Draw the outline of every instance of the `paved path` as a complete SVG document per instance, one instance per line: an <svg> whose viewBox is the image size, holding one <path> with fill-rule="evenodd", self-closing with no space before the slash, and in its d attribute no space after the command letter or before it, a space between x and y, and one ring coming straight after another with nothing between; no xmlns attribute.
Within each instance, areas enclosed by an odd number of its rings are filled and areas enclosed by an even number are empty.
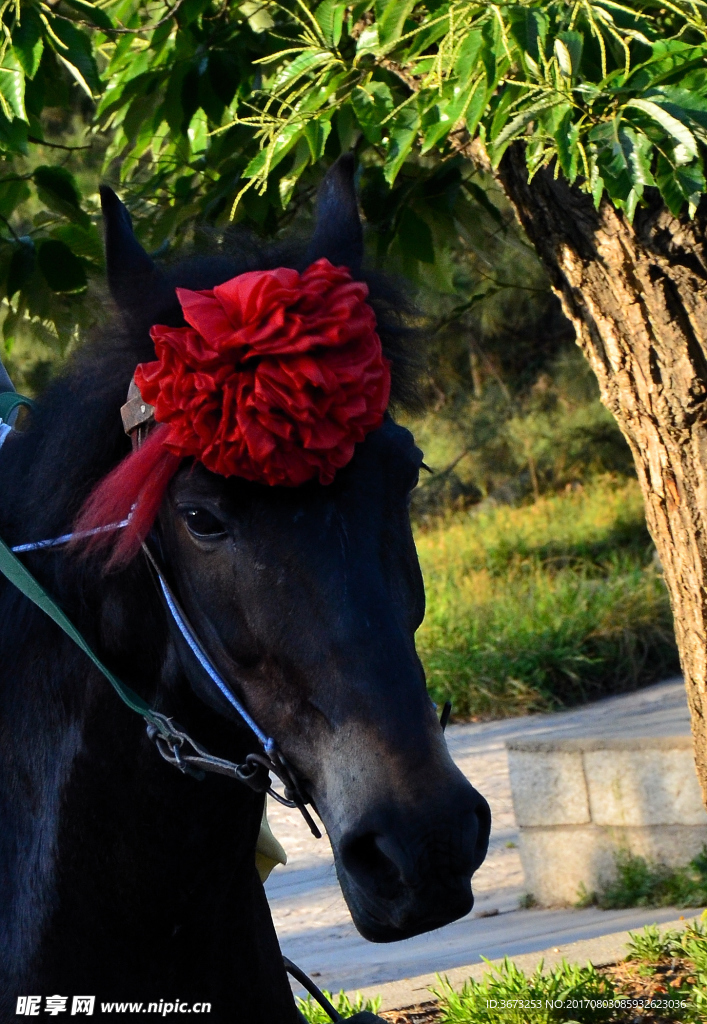
<svg viewBox="0 0 707 1024"><path fill-rule="evenodd" d="M553 738L592 734L657 736L689 733L689 718L683 683L678 678L625 696L610 698L573 711L476 724L449 726L446 736L454 761L491 803L493 825L488 857L474 878L475 908L469 916L440 930L399 943L382 945L368 943L357 934L338 887L328 840L317 841L308 833L298 813L270 803L268 814L274 831L288 851L288 865L275 871L265 886L283 951L328 989L361 987L477 962L482 958L521 954L677 917L675 909L602 911L592 908L585 910L518 910L518 900L524 894L523 877L517 846L518 834L513 815L505 743L509 738L539 736L551 729Z"/></svg>

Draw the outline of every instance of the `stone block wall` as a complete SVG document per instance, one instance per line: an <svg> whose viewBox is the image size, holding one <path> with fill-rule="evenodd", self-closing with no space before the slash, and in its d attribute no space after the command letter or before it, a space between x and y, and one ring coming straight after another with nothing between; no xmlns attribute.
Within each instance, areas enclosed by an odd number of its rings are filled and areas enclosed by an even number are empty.
<svg viewBox="0 0 707 1024"><path fill-rule="evenodd" d="M672 867L685 866L707 843L707 818L695 772L691 737L682 735L670 737L587 738L556 740L513 740L507 744L514 813L520 829L520 850L527 890L543 906L575 904L582 884L588 892L599 889L615 876L616 853L622 849Z"/></svg>

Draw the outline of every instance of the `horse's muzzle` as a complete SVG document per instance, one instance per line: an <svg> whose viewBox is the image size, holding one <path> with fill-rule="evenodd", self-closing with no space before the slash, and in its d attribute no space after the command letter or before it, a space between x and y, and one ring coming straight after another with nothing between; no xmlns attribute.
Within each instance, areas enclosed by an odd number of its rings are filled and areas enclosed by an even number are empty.
<svg viewBox="0 0 707 1024"><path fill-rule="evenodd" d="M429 807L380 807L372 811L353 829L344 833L335 849L337 874L356 927L367 940L380 942L395 941L438 928L466 915L473 907L471 877L485 858L489 840L491 816L487 801L465 781Z"/></svg>

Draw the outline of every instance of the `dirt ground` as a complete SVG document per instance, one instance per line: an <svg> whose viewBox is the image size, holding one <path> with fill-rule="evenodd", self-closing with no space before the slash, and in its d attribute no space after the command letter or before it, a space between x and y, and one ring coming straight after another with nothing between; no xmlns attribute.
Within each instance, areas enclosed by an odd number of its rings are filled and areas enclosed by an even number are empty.
<svg viewBox="0 0 707 1024"><path fill-rule="evenodd" d="M441 1015L441 1010L436 1001L430 1001L410 1007L399 1010L381 1011L379 1015L391 1024L435 1024L439 1019Z"/></svg>

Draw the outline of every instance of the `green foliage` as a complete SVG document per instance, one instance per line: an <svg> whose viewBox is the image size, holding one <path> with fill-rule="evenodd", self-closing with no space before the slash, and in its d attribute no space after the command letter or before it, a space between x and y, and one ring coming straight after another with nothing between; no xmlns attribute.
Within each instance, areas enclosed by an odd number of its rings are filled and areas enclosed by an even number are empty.
<svg viewBox="0 0 707 1024"><path fill-rule="evenodd" d="M352 1002L342 989L337 996L325 990L325 994L335 1008L345 1019L364 1010L376 1014L382 1001L378 998L371 1000L367 999L358 994ZM297 999L298 1007L305 1019L311 1024L329 1024L330 1018L322 1008L308 995L306 999Z"/></svg>
<svg viewBox="0 0 707 1024"><path fill-rule="evenodd" d="M660 864L653 864L641 857L632 855L627 851L620 851L616 859L617 878L598 893L583 894L579 903L584 906L595 904L604 909L614 909L638 906L661 906L694 907L707 905L707 846L684 868L672 869ZM644 941L649 942L653 933L649 933Z"/></svg>
<svg viewBox="0 0 707 1024"><path fill-rule="evenodd" d="M539 499L529 506L498 508L454 515L430 529L418 530L416 540L427 591L427 615L416 637L432 694L437 702L451 698L457 715L494 717L549 710L612 692L619 692L658 679L678 668L668 596L653 558L637 482L603 477L577 490Z"/></svg>
<svg viewBox="0 0 707 1024"><path fill-rule="evenodd" d="M440 1024L529 1024L596 1024L617 1019L610 1002L617 996L610 979L598 973L593 966L579 967L565 961L544 973L542 963L532 975L526 975L512 962L506 958L500 968L495 968L479 982L470 979L458 994L445 982L436 993L443 1007Z"/></svg>
<svg viewBox="0 0 707 1024"><path fill-rule="evenodd" d="M631 218L647 186L656 186L673 212L678 213L686 202L693 210L705 188L702 148L707 140L707 29L703 4L674 0L660 8L651 0L626 5L610 0L526 0L492 5L466 0L414 4L398 0L380 6L372 0L350 7L340 0L342 33L336 44L304 6L292 13L299 26L285 48L262 59L269 73L254 104L257 110L233 122L255 127L268 155L248 171L263 189L286 136L289 146L312 122L337 117L350 105L368 143L378 146L384 178L390 186L416 145L422 155L433 150L448 151L477 136L495 166L511 143L524 139L530 175L553 160L569 181L577 181L599 201L604 193ZM327 17L337 7L326 0Z"/></svg>
<svg viewBox="0 0 707 1024"><path fill-rule="evenodd" d="M98 177L112 181L128 196L142 237L150 249L197 239L200 224L224 226L234 219L269 235L307 209L324 166L344 150L357 149L363 210L378 234L376 256L448 295L461 294L468 308L490 301L504 282L458 280L459 239L482 214L508 230L502 206L461 156L471 140L497 165L509 145L523 140L530 174L549 162L599 199L605 194L631 218L647 186L656 186L673 212L694 208L704 190L704 146L707 135L707 36L703 3L599 0L520 0L492 5L471 0L364 0L350 6L343 0L157 0L149 5L133 0L1 0L0 7L0 298L5 308L4 341L22 349L23 324L30 323L40 346L63 353L97 312L86 296L91 277L102 272L96 226Z"/></svg>

